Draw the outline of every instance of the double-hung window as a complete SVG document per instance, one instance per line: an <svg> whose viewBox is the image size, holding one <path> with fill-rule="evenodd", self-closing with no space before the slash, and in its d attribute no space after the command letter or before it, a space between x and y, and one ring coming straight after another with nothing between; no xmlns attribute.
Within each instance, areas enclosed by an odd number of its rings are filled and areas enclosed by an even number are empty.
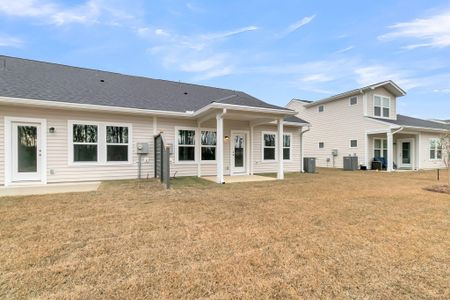
<svg viewBox="0 0 450 300"><path fill-rule="evenodd" d="M183 162L194 162L195 160L195 129L181 129L177 130L177 146L178 148L177 153L178 161Z"/></svg>
<svg viewBox="0 0 450 300"><path fill-rule="evenodd" d="M387 140L385 139L374 139L374 156L375 158L382 157L387 158Z"/></svg>
<svg viewBox="0 0 450 300"><path fill-rule="evenodd" d="M106 150L107 154L106 157L108 162L124 162L128 161L129 140L128 137L129 132L128 131L128 127L116 126L106 126Z"/></svg>
<svg viewBox="0 0 450 300"><path fill-rule="evenodd" d="M263 160L266 161L271 161L276 160L276 134L274 133L263 133L263 142L262 140L263 146Z"/></svg>
<svg viewBox="0 0 450 300"><path fill-rule="evenodd" d="M72 129L72 136L73 158L73 162L98 162L98 148L99 137L98 139L99 130L98 125L88 124L73 124Z"/></svg>
<svg viewBox="0 0 450 300"><path fill-rule="evenodd" d="M216 160L216 148L217 136L216 131L201 130L201 160L204 161L212 161Z"/></svg>
<svg viewBox="0 0 450 300"><path fill-rule="evenodd" d="M284 134L283 137L283 159L286 160L290 160L291 158L291 134Z"/></svg>
<svg viewBox="0 0 450 300"><path fill-rule="evenodd" d="M440 139L434 138L430 140L430 159L433 160L437 160L442 159L442 144Z"/></svg>
<svg viewBox="0 0 450 300"><path fill-rule="evenodd" d="M113 163L130 163L131 155L131 125L99 122L73 121L69 121L69 139L71 143L69 146L69 163L79 164L88 163L102 164Z"/></svg>
<svg viewBox="0 0 450 300"><path fill-rule="evenodd" d="M390 98L388 97L380 96L376 95L375 97L374 95L374 115L377 117L389 118L390 116Z"/></svg>

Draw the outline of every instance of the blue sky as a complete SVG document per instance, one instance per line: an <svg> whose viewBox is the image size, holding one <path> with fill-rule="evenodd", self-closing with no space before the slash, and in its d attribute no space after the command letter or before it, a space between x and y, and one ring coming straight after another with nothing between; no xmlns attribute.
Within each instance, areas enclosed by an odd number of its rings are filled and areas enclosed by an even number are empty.
<svg viewBox="0 0 450 300"><path fill-rule="evenodd" d="M399 103L399 113L426 118L450 118L450 4L446 1L266 1L259 0L235 1L166 1L96 0L72 1L42 0L0 0L0 53L8 55L144 76L209 85L245 91L270 103L285 105L292 97L314 100L361 86L389 79L394 80L409 93Z"/></svg>

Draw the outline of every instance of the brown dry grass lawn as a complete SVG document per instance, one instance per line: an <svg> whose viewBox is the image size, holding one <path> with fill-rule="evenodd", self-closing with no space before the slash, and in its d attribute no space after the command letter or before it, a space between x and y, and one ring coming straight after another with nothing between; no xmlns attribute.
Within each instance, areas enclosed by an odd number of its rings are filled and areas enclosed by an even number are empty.
<svg viewBox="0 0 450 300"><path fill-rule="evenodd" d="M146 182L128 181L104 183L98 192L74 194L8 198L0 198L0 298L217 298L450 298L450 195L424 191L424 187L436 184L433 172L387 174L320 170L320 174L291 174L285 181L237 184L221 186L192 179L176 180L173 190L165 191L154 181Z"/></svg>

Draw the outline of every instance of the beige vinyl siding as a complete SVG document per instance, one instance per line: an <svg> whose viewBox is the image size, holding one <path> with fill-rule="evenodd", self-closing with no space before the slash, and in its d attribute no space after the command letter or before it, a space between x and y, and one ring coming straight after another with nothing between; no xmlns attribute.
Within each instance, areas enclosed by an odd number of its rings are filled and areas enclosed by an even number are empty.
<svg viewBox="0 0 450 300"><path fill-rule="evenodd" d="M278 161L263 161L263 151L262 136L263 132L273 132L277 133L277 126L258 126L254 128L254 136L253 134L254 142L254 173L273 173L277 171L278 167ZM298 128L294 128L284 127L284 133L290 133L292 137L291 146L291 161L284 161L284 168L285 172L300 172L300 158L301 154L300 143L300 134Z"/></svg>
<svg viewBox="0 0 450 300"><path fill-rule="evenodd" d="M396 119L397 113L397 100L395 96L388 91L383 87L380 87L366 93L367 97L367 115L373 117L374 115L374 96L377 95L388 97L390 98L390 115L389 119Z"/></svg>
<svg viewBox="0 0 450 300"><path fill-rule="evenodd" d="M166 144L171 147L172 152L171 161L171 176L197 176L199 167L201 176L216 175L216 162L200 162L200 168L197 162L187 163L179 163L175 161L175 140L176 128L188 127L197 129L197 122L193 120L157 117L155 132L153 126L153 117L104 113L98 113L82 111L42 109L13 106L0 106L0 185L4 184L5 161L4 144L4 116L14 117L39 118L47 120L47 128L54 127L55 133L44 133L47 137L47 178L49 183L63 182L109 180L120 179L133 179L138 177L138 156L136 152L136 144L140 142L149 143L149 154L143 157L149 159L145 163L143 158L142 178L150 178L154 176L154 132L163 134ZM69 121L84 121L94 122L123 123L131 124L132 158L131 163L109 165L105 164L76 165L69 162L69 143L68 139L69 129ZM261 131L277 131L277 125L255 126L253 140L254 144L253 149L254 171L259 173L268 172L272 173L277 171L278 167L276 163L261 163ZM285 126L285 133L292 133L291 161L285 163L285 172L299 171L300 161L300 148L299 127ZM224 119L224 136L231 136L231 130L250 132L249 122ZM230 174L230 156L231 138L224 142L224 174ZM203 124L200 128L216 129L216 122L215 118ZM251 148L249 139L246 147L247 153ZM250 161L247 168L250 172Z"/></svg>
<svg viewBox="0 0 450 300"><path fill-rule="evenodd" d="M295 110L299 112L297 116L307 121L311 124L311 130L304 134L304 157L316 157L317 166L322 167L333 167L333 162L332 149L338 149L338 156L334 158L334 167L339 168L343 168L343 156L354 155L358 156L359 164L365 164L365 147L366 132L371 130L386 129L390 126L388 126L370 119L364 116L364 110L363 95L358 95L358 104L350 106L350 97L346 97L341 99L323 104L324 108L324 112L318 112L318 106L304 107L305 103L297 101L292 101L288 104L288 108ZM358 148L350 148L350 140L358 140ZM319 149L319 142L324 142L324 149ZM371 155L369 153L369 160Z"/></svg>
<svg viewBox="0 0 450 300"><path fill-rule="evenodd" d="M143 142L152 143L153 135L152 122L152 118L113 114L56 110L43 109L6 106L0 106L0 125L2 129L0 135L4 135L4 116L15 117L40 118L47 120L47 128L54 127L56 133L42 133L47 135L47 179L49 183L83 181L103 180L126 179L137 178L138 174L138 157L136 151L136 143ZM111 165L73 165L69 164L68 120L85 121L90 121L128 123L132 125L132 163L128 163ZM154 171L153 166L153 160L149 158L149 162L143 163L142 174L144 178L153 176ZM4 181L4 165L5 161L4 150L4 138L0 138L0 145L1 153L0 160L0 171L3 184ZM152 157L153 148L150 147L151 152L147 157Z"/></svg>

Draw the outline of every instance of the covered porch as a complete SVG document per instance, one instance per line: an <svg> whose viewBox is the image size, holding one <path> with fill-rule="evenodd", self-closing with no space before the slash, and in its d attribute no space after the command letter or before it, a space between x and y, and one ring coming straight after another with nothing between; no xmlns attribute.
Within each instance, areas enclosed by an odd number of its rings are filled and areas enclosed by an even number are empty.
<svg viewBox="0 0 450 300"><path fill-rule="evenodd" d="M228 183L237 181L249 181L274 180L274 178L253 175L257 173L277 173L277 179L284 179L284 175L286 164L292 169L293 164L300 171L301 158L300 145L302 128L308 124L300 122L292 115L296 113L288 110L282 110L248 107L240 107L233 104L225 108L215 109L206 111L197 118L197 128L196 143L200 146L195 148L197 159L197 176L220 183ZM214 160L206 163L203 159L204 154L209 150L208 145L214 147ZM215 133L214 141L207 136L207 131Z"/></svg>
<svg viewBox="0 0 450 300"><path fill-rule="evenodd" d="M420 169L421 152L420 145L420 141L421 133L401 128L396 130L388 129L390 130L374 131L366 134L366 166L371 169L373 160L376 159L381 158L381 160L386 162L386 171L391 172L395 170L401 171L404 170L416 170Z"/></svg>

